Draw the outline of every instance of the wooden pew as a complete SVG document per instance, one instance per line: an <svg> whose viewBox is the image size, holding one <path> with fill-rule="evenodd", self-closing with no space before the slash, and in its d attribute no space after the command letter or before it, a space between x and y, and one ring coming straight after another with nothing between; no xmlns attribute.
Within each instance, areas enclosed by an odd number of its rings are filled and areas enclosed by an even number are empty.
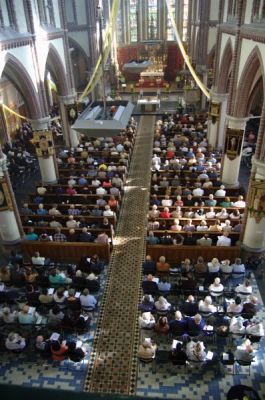
<svg viewBox="0 0 265 400"><path fill-rule="evenodd" d="M192 262L196 262L197 258L201 255L205 261L210 261L215 257L219 259L219 260L230 259L232 263L236 257L240 257L240 246L222 247L211 246L207 247L197 246L193 246L155 245L150 245L146 244L146 254L151 256L154 261L158 260L161 255L165 256L167 261L172 265L177 264L184 260L186 258L191 258Z"/></svg>
<svg viewBox="0 0 265 400"><path fill-rule="evenodd" d="M69 262L78 263L82 257L86 256L89 257L94 256L92 255L97 254L101 259L109 261L110 257L110 246L107 244L73 242L75 243L60 242L50 242L30 241L22 240L21 243L22 252L27 255L27 257L31 258L37 250L41 255L57 262Z"/></svg>

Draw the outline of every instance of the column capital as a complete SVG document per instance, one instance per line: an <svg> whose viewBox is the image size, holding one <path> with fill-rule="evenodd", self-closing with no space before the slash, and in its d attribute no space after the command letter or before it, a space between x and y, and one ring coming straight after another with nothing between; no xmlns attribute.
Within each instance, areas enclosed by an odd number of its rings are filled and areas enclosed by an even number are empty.
<svg viewBox="0 0 265 400"><path fill-rule="evenodd" d="M249 118L241 117L235 117L230 115L226 115L226 120L229 128L238 129L244 130L247 122Z"/></svg>
<svg viewBox="0 0 265 400"><path fill-rule="evenodd" d="M50 121L51 119L49 115L48 117L46 117L34 120L30 120L32 127L33 130L47 130L49 127Z"/></svg>
<svg viewBox="0 0 265 400"><path fill-rule="evenodd" d="M75 91L74 93L64 96L59 96L59 98L65 105L69 104L73 104L76 100L77 96L77 94Z"/></svg>

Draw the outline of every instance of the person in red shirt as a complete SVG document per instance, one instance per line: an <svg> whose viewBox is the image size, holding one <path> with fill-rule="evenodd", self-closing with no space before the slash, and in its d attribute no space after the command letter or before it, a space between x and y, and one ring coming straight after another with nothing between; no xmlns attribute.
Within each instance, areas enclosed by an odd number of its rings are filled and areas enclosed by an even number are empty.
<svg viewBox="0 0 265 400"><path fill-rule="evenodd" d="M65 359L67 355L68 348L69 347L63 344L62 343L61 345L59 341L54 341L51 343L51 347L52 359L55 361L61 361Z"/></svg>
<svg viewBox="0 0 265 400"><path fill-rule="evenodd" d="M112 184L110 180L109 179L105 179L107 180L104 180L102 185L104 188L108 187L112 187Z"/></svg>
<svg viewBox="0 0 265 400"><path fill-rule="evenodd" d="M66 193L70 195L74 195L77 194L76 190L74 189L72 185L69 185L67 189L66 188Z"/></svg>
<svg viewBox="0 0 265 400"><path fill-rule="evenodd" d="M166 207L164 209L160 214L160 218L171 218L171 212L170 214L169 209L170 208Z"/></svg>

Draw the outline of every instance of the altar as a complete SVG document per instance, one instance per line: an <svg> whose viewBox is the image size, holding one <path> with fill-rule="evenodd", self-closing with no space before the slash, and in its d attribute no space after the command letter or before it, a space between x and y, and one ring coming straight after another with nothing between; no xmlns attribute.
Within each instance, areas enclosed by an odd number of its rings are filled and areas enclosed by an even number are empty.
<svg viewBox="0 0 265 400"><path fill-rule="evenodd" d="M140 110L143 112L148 111L146 112L154 111L158 108L160 108L160 99L159 101L158 97L146 97L144 98L140 98L137 102L138 107L140 107Z"/></svg>

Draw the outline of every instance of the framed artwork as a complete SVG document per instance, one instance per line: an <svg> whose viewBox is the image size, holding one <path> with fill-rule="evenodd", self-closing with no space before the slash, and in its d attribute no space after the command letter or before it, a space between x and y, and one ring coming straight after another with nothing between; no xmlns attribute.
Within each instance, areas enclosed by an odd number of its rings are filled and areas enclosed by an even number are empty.
<svg viewBox="0 0 265 400"><path fill-rule="evenodd" d="M231 161L233 160L240 155L242 143L243 138L244 130L235 129L231 128L227 128L226 132L225 147L225 153L227 156Z"/></svg>
<svg viewBox="0 0 265 400"><path fill-rule="evenodd" d="M54 154L53 136L51 131L35 131L33 135L36 151L37 156L40 157L46 158Z"/></svg>
<svg viewBox="0 0 265 400"><path fill-rule="evenodd" d="M211 102L210 105L210 115L215 117L219 117L220 113L220 103L215 102Z"/></svg>
<svg viewBox="0 0 265 400"><path fill-rule="evenodd" d="M259 223L264 216L265 218L265 181L261 180L255 180L255 179L251 181L251 182L248 205L248 210L250 214L250 216L255 218L256 223Z"/></svg>
<svg viewBox="0 0 265 400"><path fill-rule="evenodd" d="M12 211L13 210L13 206L10 194L7 183L4 179L0 179L0 211L8 210Z"/></svg>

